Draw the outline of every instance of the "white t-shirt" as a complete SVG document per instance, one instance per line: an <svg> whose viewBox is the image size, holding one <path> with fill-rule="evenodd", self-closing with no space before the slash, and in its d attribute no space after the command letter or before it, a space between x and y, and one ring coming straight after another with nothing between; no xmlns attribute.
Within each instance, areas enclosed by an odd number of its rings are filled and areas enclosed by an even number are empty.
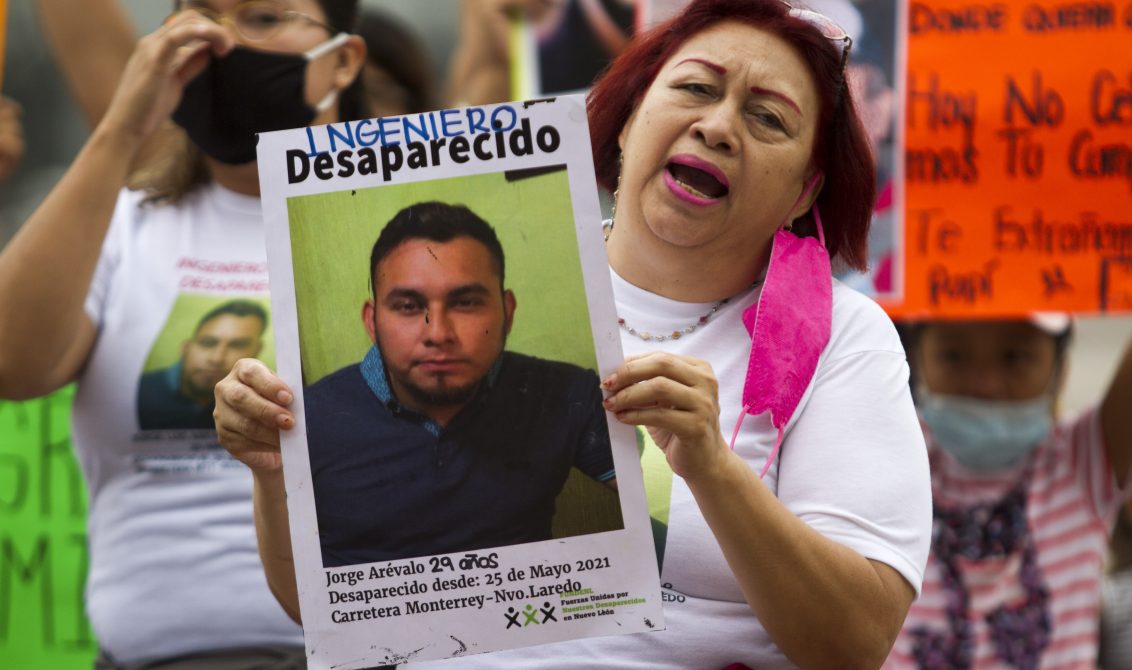
<svg viewBox="0 0 1132 670"><path fill-rule="evenodd" d="M827 537L896 569L918 592L928 555L931 523L931 498L926 450L909 392L906 357L891 321L874 302L834 280L832 333L815 375L787 427L780 455L764 480L793 513ZM642 459L651 514L667 525L661 574L667 630L657 632L595 638L486 654L421 666L439 668L700 668L718 670L736 661L754 668L792 668L751 612L713 536L683 480L672 475L659 451L650 445ZM759 299L755 289L723 306L706 324L680 339L648 342L622 331L622 344L626 355L661 350L708 360L719 380L722 433L729 439L739 414L751 340L741 320L742 311ZM632 286L614 273L612 280L619 317L639 332L668 333L696 323L713 305L675 302ZM734 448L757 471L761 470L775 443L777 433L766 414L745 418Z"/></svg>
<svg viewBox="0 0 1132 670"><path fill-rule="evenodd" d="M251 299L267 306L267 279L263 228L258 198L242 196L211 184L192 193L179 206L139 207L140 193L122 191L85 306L98 328L98 338L78 384L73 411L73 441L90 493L89 535L90 569L87 587L87 609L98 643L118 661L125 662L236 646L284 643L302 645L301 629L288 619L268 590L257 551L252 516L250 471L220 448L213 429L139 430L139 378L156 364L166 369L176 364L182 342L191 337L206 309L231 299Z"/></svg>

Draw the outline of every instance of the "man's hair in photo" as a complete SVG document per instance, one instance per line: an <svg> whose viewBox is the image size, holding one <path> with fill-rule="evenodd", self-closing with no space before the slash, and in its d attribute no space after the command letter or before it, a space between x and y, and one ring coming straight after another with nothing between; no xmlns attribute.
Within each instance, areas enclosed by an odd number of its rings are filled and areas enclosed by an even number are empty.
<svg viewBox="0 0 1132 670"><path fill-rule="evenodd" d="M469 237L483 244L488 250L500 279L501 290L504 282L504 256L502 247L492 226L465 206L432 201L413 204L399 211L382 230L372 249L370 263L370 276L371 292L376 296L375 276L378 264L398 246L409 239L424 239L440 242L448 242L460 236Z"/></svg>
<svg viewBox="0 0 1132 670"><path fill-rule="evenodd" d="M221 304L208 311L199 321L193 335L198 333L206 323L221 315L232 315L238 317L254 316L261 321L263 330L266 330L268 322L268 314L262 305L254 301L243 299L236 299Z"/></svg>

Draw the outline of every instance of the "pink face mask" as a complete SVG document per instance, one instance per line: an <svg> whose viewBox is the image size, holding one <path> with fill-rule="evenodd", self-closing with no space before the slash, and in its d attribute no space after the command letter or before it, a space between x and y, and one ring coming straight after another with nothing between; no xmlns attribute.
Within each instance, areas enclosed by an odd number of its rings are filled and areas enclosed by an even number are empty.
<svg viewBox="0 0 1132 670"><path fill-rule="evenodd" d="M818 239L797 237L783 224L773 238L770 259L758 302L743 312L742 320L753 340L742 398L743 406L731 440L732 450L744 417L769 411L772 424L778 431L775 445L759 476L764 477L780 450L785 428L815 372L819 357L830 338L832 305L832 272L819 211L815 201L813 212L818 234ZM821 178L817 173L799 198L799 202L807 199Z"/></svg>

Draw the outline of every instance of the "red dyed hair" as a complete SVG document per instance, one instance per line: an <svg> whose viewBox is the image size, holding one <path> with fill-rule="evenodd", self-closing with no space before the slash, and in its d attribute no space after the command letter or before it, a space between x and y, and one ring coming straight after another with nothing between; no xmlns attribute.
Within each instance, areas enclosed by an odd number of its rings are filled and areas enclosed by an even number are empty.
<svg viewBox="0 0 1132 670"><path fill-rule="evenodd" d="M732 20L771 32L791 44L807 64L817 86L821 107L811 160L824 176L824 184L816 202L823 214L823 229L830 258L838 257L848 266L862 270L867 267L867 236L875 198L876 178L875 165L867 136L856 111L842 66L842 44L832 42L806 20L788 15L789 7L780 0L694 0L683 12L646 33L636 36L594 85L588 97L587 106L597 181L612 193L616 188L619 175L619 134L663 65L689 38L717 24ZM799 235L817 235L811 210L798 220L792 229Z"/></svg>

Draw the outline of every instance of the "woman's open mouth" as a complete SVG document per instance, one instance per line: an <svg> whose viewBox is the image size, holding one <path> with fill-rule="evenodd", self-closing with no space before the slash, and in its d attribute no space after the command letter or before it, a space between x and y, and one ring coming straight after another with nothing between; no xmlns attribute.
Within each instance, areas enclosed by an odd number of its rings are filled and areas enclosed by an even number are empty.
<svg viewBox="0 0 1132 670"><path fill-rule="evenodd" d="M670 190L680 199L697 205L713 205L729 193L729 185L725 176L714 166L693 156L681 155L672 158L666 167L664 179Z"/></svg>

